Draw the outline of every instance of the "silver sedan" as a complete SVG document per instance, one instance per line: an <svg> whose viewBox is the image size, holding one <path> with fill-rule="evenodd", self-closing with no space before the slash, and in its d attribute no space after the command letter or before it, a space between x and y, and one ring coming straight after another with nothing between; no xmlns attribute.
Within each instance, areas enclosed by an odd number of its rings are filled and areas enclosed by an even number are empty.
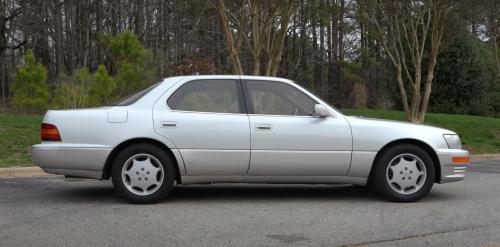
<svg viewBox="0 0 500 247"><path fill-rule="evenodd" d="M319 98L290 80L267 77L241 76L188 76L168 78L109 107L73 110L49 110L44 117L41 132L42 143L32 146L33 161L46 172L74 177L101 179L111 178L115 189L123 197L134 203L152 203L164 198L176 184L227 183L258 183L351 184L361 186L374 186L381 195L392 201L409 202L419 200L429 192L434 183L446 183L464 179L466 166L469 162L469 153L461 148L461 143L457 134L449 130L423 125L346 116Z"/></svg>

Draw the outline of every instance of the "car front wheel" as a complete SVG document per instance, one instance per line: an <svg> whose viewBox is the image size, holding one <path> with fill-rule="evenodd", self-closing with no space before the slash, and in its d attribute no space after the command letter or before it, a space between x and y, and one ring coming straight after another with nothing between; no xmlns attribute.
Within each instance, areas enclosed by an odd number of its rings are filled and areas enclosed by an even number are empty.
<svg viewBox="0 0 500 247"><path fill-rule="evenodd" d="M127 147L118 154L113 163L112 172L112 180L114 187L118 194L133 203L153 203L158 201L167 196L173 187L175 176L175 170L170 156L162 149L155 145L145 143L143 144L135 144Z"/></svg>
<svg viewBox="0 0 500 247"><path fill-rule="evenodd" d="M374 184L378 192L390 201L403 202L414 202L424 197L431 189L435 180L435 172L433 160L427 152L418 146L411 144L401 144L392 147L384 151L377 161L374 173Z"/></svg>

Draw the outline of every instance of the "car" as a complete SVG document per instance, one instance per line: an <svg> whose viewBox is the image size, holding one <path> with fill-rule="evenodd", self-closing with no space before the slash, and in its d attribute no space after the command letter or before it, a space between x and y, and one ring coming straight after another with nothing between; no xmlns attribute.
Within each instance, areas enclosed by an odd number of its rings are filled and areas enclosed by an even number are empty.
<svg viewBox="0 0 500 247"><path fill-rule="evenodd" d="M347 184L372 187L388 200L399 202L414 202L428 194L434 183L447 183L464 179L470 153L462 148L459 136L454 131L418 124L347 116L307 90L290 80L272 77L228 75L208 75L204 76L184 76L168 78L110 106L89 109L49 110L45 115L41 128L41 143L32 147L32 156L35 163L48 173L80 178L111 179L116 192L132 203L154 203L167 196L176 185L223 183Z"/></svg>

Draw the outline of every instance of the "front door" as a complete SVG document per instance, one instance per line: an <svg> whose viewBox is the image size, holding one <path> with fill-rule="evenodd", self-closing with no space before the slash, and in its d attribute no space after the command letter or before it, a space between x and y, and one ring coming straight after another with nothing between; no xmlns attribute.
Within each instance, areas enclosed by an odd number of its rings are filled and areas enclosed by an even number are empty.
<svg viewBox="0 0 500 247"><path fill-rule="evenodd" d="M250 145L249 121L243 99L241 85L238 80L221 79L219 80L196 80L187 82L174 91L167 100L159 101L155 104L154 113L155 130L175 144L179 150L186 166L186 171L189 176L217 175L240 176L246 174L249 165Z"/></svg>
<svg viewBox="0 0 500 247"><path fill-rule="evenodd" d="M316 101L292 84L276 81L248 80L243 83L248 107L251 130L251 159L248 175L253 176L345 176L348 171L351 158L352 142L349 124L342 116L336 116L321 118L312 116Z"/></svg>

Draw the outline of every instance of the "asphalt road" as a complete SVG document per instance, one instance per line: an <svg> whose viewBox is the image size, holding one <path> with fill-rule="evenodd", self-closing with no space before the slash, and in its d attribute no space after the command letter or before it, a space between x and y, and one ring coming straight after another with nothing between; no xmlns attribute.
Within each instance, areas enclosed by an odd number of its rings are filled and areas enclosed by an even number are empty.
<svg viewBox="0 0 500 247"><path fill-rule="evenodd" d="M395 246L500 246L500 160L469 165L468 178L462 182L435 186L429 195L419 203L403 204L385 202L369 190L350 186L266 185L218 185L177 187L170 198L156 205L131 205L116 197L110 183L90 180L66 181L60 177L0 179L0 246L208 246L342 246L346 245Z"/></svg>

